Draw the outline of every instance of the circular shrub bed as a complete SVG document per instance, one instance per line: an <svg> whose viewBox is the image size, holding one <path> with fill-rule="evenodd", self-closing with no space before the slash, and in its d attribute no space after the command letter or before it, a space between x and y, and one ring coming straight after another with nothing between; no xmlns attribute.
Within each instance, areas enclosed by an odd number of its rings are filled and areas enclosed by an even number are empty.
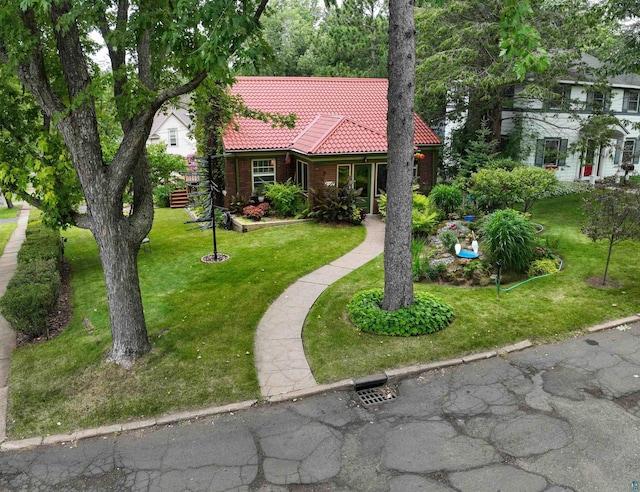
<svg viewBox="0 0 640 492"><path fill-rule="evenodd" d="M412 336L433 333L446 327L453 319L453 308L440 299L426 292L415 292L414 297L414 305L391 312L384 310L380 307L384 292L382 288L357 292L348 305L349 316L356 327L362 331L384 335Z"/></svg>

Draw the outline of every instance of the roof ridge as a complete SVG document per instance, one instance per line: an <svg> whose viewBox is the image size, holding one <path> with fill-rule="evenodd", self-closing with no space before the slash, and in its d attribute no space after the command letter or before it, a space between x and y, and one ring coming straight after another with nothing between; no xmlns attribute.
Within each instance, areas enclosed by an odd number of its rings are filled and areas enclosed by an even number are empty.
<svg viewBox="0 0 640 492"><path fill-rule="evenodd" d="M341 116L339 120L326 134L310 151L310 153L314 153L338 131L345 123L349 123L354 125L378 136L382 137L386 139L386 135L382 135L381 133L374 130L358 123L354 121L347 117Z"/></svg>

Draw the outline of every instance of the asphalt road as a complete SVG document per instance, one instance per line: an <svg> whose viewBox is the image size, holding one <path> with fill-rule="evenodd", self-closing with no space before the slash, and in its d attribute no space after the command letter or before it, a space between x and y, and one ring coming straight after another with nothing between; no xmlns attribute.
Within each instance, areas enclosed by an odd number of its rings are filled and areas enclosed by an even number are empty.
<svg viewBox="0 0 640 492"><path fill-rule="evenodd" d="M181 424L17 452L0 452L0 491L201 491L365 491L558 492L562 491L623 492L634 490L633 482L640 479L640 325L636 324L500 357L431 372L396 382L397 398L366 409L354 391L338 392L286 403L260 405L245 411Z"/></svg>

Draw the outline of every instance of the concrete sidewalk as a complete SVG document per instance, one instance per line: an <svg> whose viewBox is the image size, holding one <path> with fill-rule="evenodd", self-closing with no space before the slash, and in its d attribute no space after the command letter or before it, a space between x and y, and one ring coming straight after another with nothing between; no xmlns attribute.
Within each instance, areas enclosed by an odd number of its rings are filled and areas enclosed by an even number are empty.
<svg viewBox="0 0 640 492"><path fill-rule="evenodd" d="M0 443L6 439L6 415L8 399L8 381L11 353L15 347L16 335L9 325L5 318L0 315ZM26 230L30 211L30 207L24 202L18 217L18 225L7 244L5 248L4 252L0 258L0 297L4 296L8 282L14 275L17 265L17 255L26 236Z"/></svg>
<svg viewBox="0 0 640 492"><path fill-rule="evenodd" d="M255 361L261 393L265 397L311 388L317 385L307 361L302 344L302 328L308 312L322 292L330 285L384 252L384 225L378 216L369 215L363 223L367 231L366 239L352 251L332 262L301 278L286 289L274 303L270 306L258 325L254 341Z"/></svg>

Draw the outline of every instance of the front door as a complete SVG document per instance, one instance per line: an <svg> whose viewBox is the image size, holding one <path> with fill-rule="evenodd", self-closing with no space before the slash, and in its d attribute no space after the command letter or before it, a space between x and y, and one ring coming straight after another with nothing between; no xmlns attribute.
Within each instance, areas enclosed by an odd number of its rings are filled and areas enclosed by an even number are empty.
<svg viewBox="0 0 640 492"><path fill-rule="evenodd" d="M371 199L373 195L372 184L373 186L372 173L372 164L340 164L338 168L337 182L339 186L343 186L352 180L355 189L362 188L362 192L356 201L357 207L362 209L371 214Z"/></svg>
<svg viewBox="0 0 640 492"><path fill-rule="evenodd" d="M362 188L362 192L356 201L358 208L364 209L367 213L371 213L371 170L372 166L369 164L354 164L353 176L355 181L354 185L356 189Z"/></svg>

